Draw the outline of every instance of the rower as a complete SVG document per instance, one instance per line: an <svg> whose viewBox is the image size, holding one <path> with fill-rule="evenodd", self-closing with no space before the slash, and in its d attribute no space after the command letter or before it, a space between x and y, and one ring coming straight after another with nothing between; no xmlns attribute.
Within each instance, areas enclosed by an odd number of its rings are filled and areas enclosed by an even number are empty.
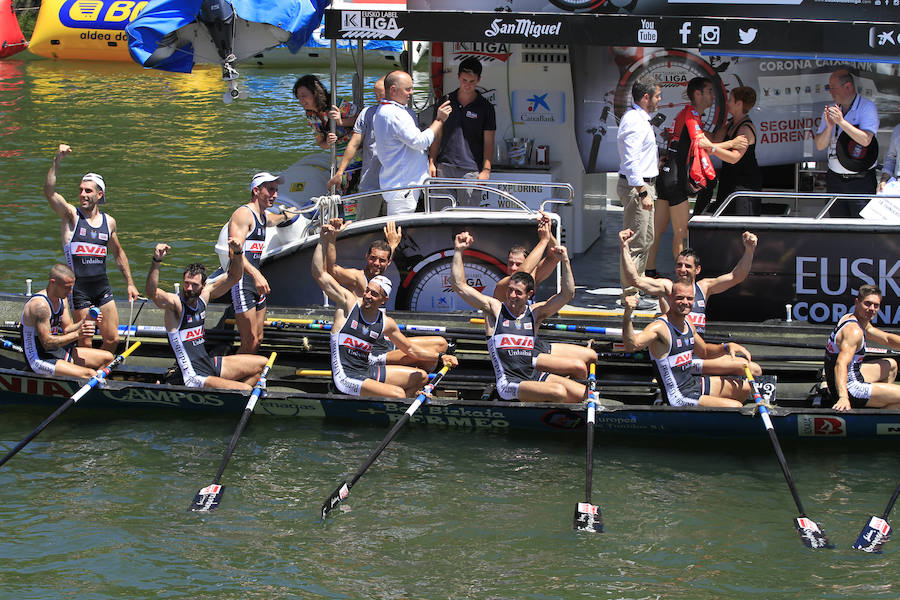
<svg viewBox="0 0 900 600"><path fill-rule="evenodd" d="M513 274L517 272L529 273L533 277L536 287L554 272L559 261L559 256L554 250L558 244L550 230L550 219L541 210L538 220L538 242L530 253L521 245L513 246L508 252L507 270L509 274L498 282L494 288L493 297L502 302L506 299L509 283ZM542 339L536 339L535 354L537 358L536 367L538 371L553 373L578 379L586 378L590 364L597 362L597 354L591 347L559 342L550 343Z"/></svg>
<svg viewBox="0 0 900 600"><path fill-rule="evenodd" d="M51 268L47 287L33 295L24 305L21 318L23 347L29 367L37 374L56 375L89 378L96 374L96 370L113 360L113 355L105 350L75 345L79 339L91 339L95 332L96 322L102 322L102 313L96 320L85 317L74 323L69 313L66 299L71 293L76 281L75 273L68 266L58 263Z"/></svg>
<svg viewBox="0 0 900 600"><path fill-rule="evenodd" d="M750 364L755 377L761 374L758 366L751 362L750 353L742 346L733 342L722 344L706 344L687 317L694 302L694 283L688 276L677 280L672 284L668 299L668 312L652 321L641 333L634 333L632 314L638 303L637 295L627 296L624 300L623 323L623 340L627 351L631 352L648 347L664 399L672 406L693 406L740 407L751 392L750 383L742 379L708 375L705 367L707 360L729 355L734 366L731 375L741 375L744 365Z"/></svg>
<svg viewBox="0 0 900 600"><path fill-rule="evenodd" d="M98 206L106 202L105 183L102 177L94 172L83 175L79 190L79 204L77 208L66 201L56 190L58 168L62 158L71 153L71 147L65 144L60 144L45 180L44 193L51 207L61 219L61 232L63 248L67 263L74 273L76 279L71 298L72 310L76 321L85 320L92 305L99 309L103 318L98 322L104 351L115 352L118 345L118 313L107 274L106 264L107 250L112 255L126 283L128 299L132 302L138 298L139 293L133 281L128 260L117 236L117 224L113 217L100 211ZM78 341L79 346L91 346L91 338L81 337Z"/></svg>
<svg viewBox="0 0 900 600"><path fill-rule="evenodd" d="M749 274L758 240L756 235L748 231L742 234L742 242L744 246L744 254L731 272L712 278L696 279L701 270L699 257L693 249L686 248L676 257L675 270L675 279L686 278L692 282L694 301L687 318L694 326L697 333L704 334L706 325L706 304L710 296L724 292L744 281ZM653 278L638 274L629 252L629 244L634 234L630 229L619 231L621 266L627 282L646 293L660 298L660 314L666 314L669 309L665 298L671 294L673 282L666 278ZM705 373L710 374L725 375L733 373L736 367L741 365L732 364L730 356L722 356L721 358L705 361ZM751 363L754 374L761 371L759 366Z"/></svg>
<svg viewBox="0 0 900 600"><path fill-rule="evenodd" d="M388 222L383 229L385 240L374 240L365 255L365 266L362 270L342 267L336 264L336 235L348 225L341 218L332 218L329 224L335 232L335 237L330 236L325 240L325 270L336 279L340 285L354 293L358 299L362 299L369 281L378 275L386 277L385 272L391 264L392 257L402 238L402 229L392 221ZM435 361L422 361L396 348L388 338L381 336L373 345L370 359L373 364L416 366L425 370L436 370ZM441 336L415 336L416 346L432 351L438 355L448 350L448 341Z"/></svg>
<svg viewBox="0 0 900 600"><path fill-rule="evenodd" d="M295 215L286 209L279 214L267 212L273 205L278 193L278 185L284 183L284 179L267 172L255 174L250 183L251 197L249 202L236 209L230 218L228 236L236 239L243 246L243 276L230 290L241 344L237 352L251 354L257 351L262 340L266 311L266 296L270 290L268 282L259 269L266 237L266 229L287 221Z"/></svg>
<svg viewBox="0 0 900 600"><path fill-rule="evenodd" d="M218 388L248 390L257 382L266 362L266 357L253 354L239 354L210 357L205 348L205 320L207 306L210 300L227 292L243 275L242 244L232 236L228 240L231 257L226 276L207 282L206 268L201 264L194 263L185 268L180 292L176 294L164 291L158 288L159 268L171 247L164 243L156 244L146 282L145 293L158 307L164 310L164 322L169 342L173 350L184 381L185 386L199 388Z"/></svg>
<svg viewBox="0 0 900 600"><path fill-rule="evenodd" d="M361 299L354 293L340 284L325 268L325 246L333 243L338 230L329 222L320 229L320 239L313 254L312 275L322 289L336 305L330 339L333 384L342 393L353 396L371 396L401 398L411 398L427 383L427 374L424 370L410 366L375 364L369 359L376 341L386 336L402 351L417 360L430 364L440 363L453 366L458 364L456 357L425 348L405 337L394 320L381 309L391 293L391 281L382 275L376 275L368 281Z"/></svg>
<svg viewBox="0 0 900 600"><path fill-rule="evenodd" d="M452 261L452 285L455 292L471 306L484 312L488 348L495 374L497 391L503 400L519 400L525 402L581 402L586 396L585 386L575 381L552 373L542 372L536 368L537 360L534 351L541 322L558 311L574 297L574 280L565 246L556 246L553 251L561 265L562 279L562 291L542 302L528 303L534 293L534 279L529 273L521 271L512 275L509 282L505 302L483 294L467 284L462 254L474 243L474 239L467 231L456 235L454 255Z"/></svg>
<svg viewBox="0 0 900 600"><path fill-rule="evenodd" d="M825 353L824 368L828 389L835 403L832 408L839 411L846 411L852 408L877 408L900 409L900 386L894 385L898 368L896 358L885 358L863 364L867 339L900 351L900 336L883 331L872 324L872 320L877 316L882 300L882 293L877 287L867 284L860 286L855 301L853 313L844 316L840 319L827 340Z"/></svg>

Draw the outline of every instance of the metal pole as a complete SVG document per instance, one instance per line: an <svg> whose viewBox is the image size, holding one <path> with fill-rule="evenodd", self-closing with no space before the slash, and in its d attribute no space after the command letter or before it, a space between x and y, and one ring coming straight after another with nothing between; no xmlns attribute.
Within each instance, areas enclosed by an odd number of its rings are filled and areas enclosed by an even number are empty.
<svg viewBox="0 0 900 600"><path fill-rule="evenodd" d="M330 60L331 88L331 105L335 107L336 103L337 67L337 42L335 38L330 41L330 51L331 49ZM336 151L336 144L331 145L331 155L330 176L332 178L336 170L336 164L337 160ZM331 133L336 134L336 129L337 125L335 121L330 119L329 125ZM329 192L334 193L334 188Z"/></svg>

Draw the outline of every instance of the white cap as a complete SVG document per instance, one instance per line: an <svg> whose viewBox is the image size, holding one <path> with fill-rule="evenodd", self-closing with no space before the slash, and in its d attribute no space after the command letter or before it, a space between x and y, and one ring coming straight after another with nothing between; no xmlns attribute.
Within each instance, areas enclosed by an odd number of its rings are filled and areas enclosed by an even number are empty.
<svg viewBox="0 0 900 600"><path fill-rule="evenodd" d="M253 176L250 187L251 191L256 188L263 184L274 181L280 184L284 184L284 180L281 176L276 176L268 172L260 172Z"/></svg>
<svg viewBox="0 0 900 600"><path fill-rule="evenodd" d="M101 175L94 173L88 173L83 176L82 181L88 181L96 183L104 194L100 201L101 204L105 203L105 183Z"/></svg>
<svg viewBox="0 0 900 600"><path fill-rule="evenodd" d="M377 275L370 280L370 283L374 283L378 285L382 290L386 297L389 298L392 289L392 285L390 280L386 277L382 275Z"/></svg>

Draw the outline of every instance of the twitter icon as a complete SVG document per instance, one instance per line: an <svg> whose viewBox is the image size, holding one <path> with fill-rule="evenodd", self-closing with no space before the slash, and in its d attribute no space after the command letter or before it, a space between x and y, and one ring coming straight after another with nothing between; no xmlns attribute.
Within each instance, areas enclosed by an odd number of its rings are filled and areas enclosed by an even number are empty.
<svg viewBox="0 0 900 600"><path fill-rule="evenodd" d="M742 29L744 28L739 28L739 43L743 45L747 45L753 42L756 38L758 32L758 28L750 28L747 30Z"/></svg>

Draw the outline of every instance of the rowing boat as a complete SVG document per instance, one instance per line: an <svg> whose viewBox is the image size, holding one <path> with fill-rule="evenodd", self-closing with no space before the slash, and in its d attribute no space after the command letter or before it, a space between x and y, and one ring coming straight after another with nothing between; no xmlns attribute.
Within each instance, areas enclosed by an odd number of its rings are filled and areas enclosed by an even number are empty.
<svg viewBox="0 0 900 600"><path fill-rule="evenodd" d="M550 403L525 404L512 402L461 399L466 395L455 389L452 378L445 385L443 395L436 396L411 419L412 424L433 427L493 431L520 431L565 434L581 440L586 420L585 406ZM685 408L648 404L630 404L608 399L600 399L595 426L597 433L620 436L687 437L758 437L759 427L753 404L737 409L715 408ZM199 389L142 381L112 380L88 393L81 401L83 408L110 409L123 413L141 409L166 409L176 414L180 411L198 411L239 414L246 404L247 394L227 390ZM353 398L322 391L287 388L284 381L270 380L271 391L259 401L255 414L278 418L314 418L383 426L396 422L408 408L410 401L381 398ZM772 407L770 413L777 433L781 438L852 439L897 439L900 434L900 412L865 409L838 414L830 409L803 407ZM18 369L2 368L0 372L0 406L59 405L84 383L79 379L47 377ZM135 377L135 372L125 368L117 376Z"/></svg>

